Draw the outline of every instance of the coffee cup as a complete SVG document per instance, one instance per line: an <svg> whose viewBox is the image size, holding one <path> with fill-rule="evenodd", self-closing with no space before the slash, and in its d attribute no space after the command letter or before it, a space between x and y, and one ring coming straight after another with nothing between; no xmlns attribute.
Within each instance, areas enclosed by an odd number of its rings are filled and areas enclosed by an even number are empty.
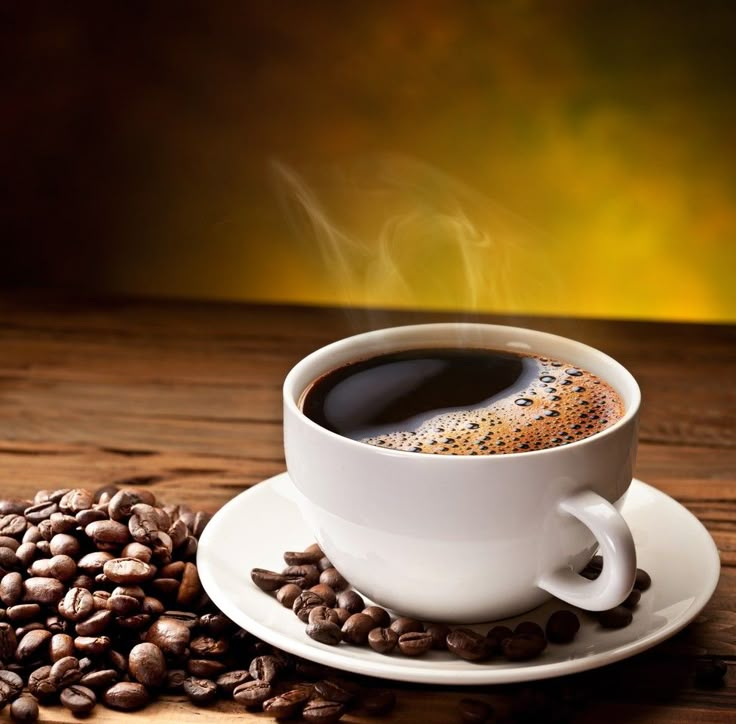
<svg viewBox="0 0 736 724"><path fill-rule="evenodd" d="M490 621L521 614L554 597L581 608L594 611L610 609L625 600L635 582L636 558L632 536L620 512L632 479L636 451L640 393L634 377L614 359L583 343L543 332L500 325L450 323L406 326L362 333L330 344L300 360L286 376L283 389L285 454L289 476L298 492L304 518L328 558L359 592L396 613L426 620L465 623ZM501 454L428 454L381 447L342 435L314 421L303 412L304 397L316 382L335 369L387 353L436 348L493 350L549 358L587 371L612 387L622 403L621 415L607 427L561 445ZM578 574L598 549L606 563L598 579L591 581Z"/></svg>

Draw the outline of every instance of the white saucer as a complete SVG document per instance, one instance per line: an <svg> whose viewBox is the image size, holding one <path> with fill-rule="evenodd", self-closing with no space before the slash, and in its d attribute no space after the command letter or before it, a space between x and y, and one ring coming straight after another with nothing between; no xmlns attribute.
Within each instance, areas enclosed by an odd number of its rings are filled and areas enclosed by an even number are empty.
<svg viewBox="0 0 736 724"><path fill-rule="evenodd" d="M282 555L285 550L302 550L314 541L297 507L297 493L285 472L245 491L225 505L209 523L199 542L198 563L200 579L213 602L236 623L265 641L295 655L339 669L382 678L432 684L467 685L506 683L547 678L599 667L635 655L674 635L696 617L710 599L718 581L720 570L719 555L711 536L693 515L669 496L638 480L634 480L622 511L635 539L639 566L651 573L652 587L643 594L630 626L617 630L602 629L592 617L580 612L581 629L571 645L550 645L538 659L524 663L493 661L477 664L458 659L445 652L433 652L421 658L408 658L399 654L381 655L365 647L324 645L309 638L298 617L252 583L249 571L255 567L279 570L284 566ZM552 610L570 607L554 601L511 621L534 620L543 626Z"/></svg>

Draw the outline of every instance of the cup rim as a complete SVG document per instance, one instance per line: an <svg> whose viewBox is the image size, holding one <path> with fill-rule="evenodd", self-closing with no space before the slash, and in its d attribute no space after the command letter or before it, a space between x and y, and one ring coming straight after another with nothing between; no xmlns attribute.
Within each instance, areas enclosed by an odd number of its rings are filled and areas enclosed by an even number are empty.
<svg viewBox="0 0 736 724"><path fill-rule="evenodd" d="M527 460L532 456L559 454L564 450L571 450L613 434L631 422L638 414L641 402L641 392L637 381L628 369L611 356L590 345L568 337L525 327L488 323L442 322L389 327L358 333L321 346L304 357L291 368L284 380L282 388L283 404L289 411L309 427L335 441L364 451L368 449L377 454L426 459L449 460L466 462L484 460L507 460L522 457ZM559 341L577 346L617 370L628 382L631 399L622 417L613 424L601 431L567 444L544 449L494 454L480 453L476 455L439 455L406 451L372 445L336 433L318 424L305 415L299 406L299 399L307 388L295 390L296 380L308 366L317 359L339 352L361 340L377 339L387 332L398 335L404 332L408 334L415 330L434 331L468 331L481 328L494 328L512 333L517 332L536 335L549 342ZM310 384L327 372L311 377ZM373 355L355 356L353 362Z"/></svg>

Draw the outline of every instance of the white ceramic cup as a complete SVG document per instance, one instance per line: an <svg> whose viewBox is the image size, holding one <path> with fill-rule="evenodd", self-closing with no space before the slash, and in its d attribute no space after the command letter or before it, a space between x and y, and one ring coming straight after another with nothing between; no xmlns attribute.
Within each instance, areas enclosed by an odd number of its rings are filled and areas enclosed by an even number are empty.
<svg viewBox="0 0 736 724"><path fill-rule="evenodd" d="M284 383L284 438L288 474L302 497L302 511L324 553L354 587L374 601L398 613L426 620L469 623L494 620L524 613L553 596L587 610L606 610L623 602L633 585L637 563L631 533L619 512L631 480L636 450L640 394L636 381L624 367L600 351L573 340L533 330L494 325L449 323L398 327L364 333L328 345L307 356L290 371ZM498 455L448 456L391 450L356 441L327 430L303 415L299 400L315 380L339 366L387 352L430 347L463 347L496 349L548 356L590 371L608 382L623 399L625 414L607 429L567 445L536 451ZM598 548L606 563L598 580L590 581L578 574Z"/></svg>

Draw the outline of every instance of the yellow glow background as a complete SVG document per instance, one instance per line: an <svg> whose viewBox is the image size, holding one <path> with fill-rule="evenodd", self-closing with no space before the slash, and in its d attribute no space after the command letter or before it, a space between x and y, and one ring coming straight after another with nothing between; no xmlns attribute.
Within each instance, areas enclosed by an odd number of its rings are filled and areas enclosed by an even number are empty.
<svg viewBox="0 0 736 724"><path fill-rule="evenodd" d="M729 321L736 320L736 130L735 3L517 2L203 3L175 15L156 3L145 19L127 16L116 63L103 67L91 97L106 130L93 142L113 161L110 175L99 181L106 236L93 251L95 284L102 289L130 293L285 302L353 304L658 319ZM290 190L273 177L274 161L295 172L339 232L346 237L351 277L319 253L311 221L289 224ZM66 18L51 42L94 74L94 53L78 48L93 24ZM390 248L395 274L381 277L381 230L397 207L417 222ZM342 190L338 180L365 159L397 159L390 171L394 180L406 171L397 188L352 174ZM474 247L469 266L477 273L473 292L468 293L467 261L455 246L456 219L470 215L470 236L485 235L491 242ZM64 279L76 283L71 264ZM419 202L411 185L423 186Z"/></svg>

